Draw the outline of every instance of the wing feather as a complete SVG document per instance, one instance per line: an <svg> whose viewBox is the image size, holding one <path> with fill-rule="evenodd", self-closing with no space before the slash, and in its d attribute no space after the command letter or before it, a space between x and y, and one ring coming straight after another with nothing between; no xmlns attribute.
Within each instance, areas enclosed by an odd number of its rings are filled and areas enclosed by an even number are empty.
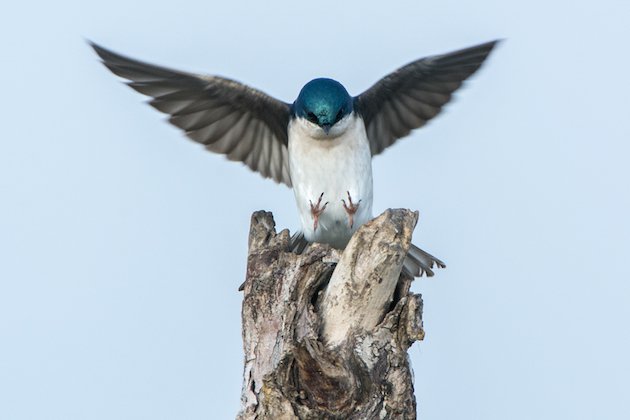
<svg viewBox="0 0 630 420"><path fill-rule="evenodd" d="M169 122L184 131L189 138L204 145L210 151L226 155L228 159L241 161L251 169L258 172L263 176L291 186L290 176L288 170L288 137L287 128L290 116L290 105L275 99L262 92L235 81L217 76L202 76L170 69L146 63L117 54L95 44L90 43L107 68L115 74L128 80L127 84L133 89L152 98L148 103L154 108L169 115Z"/></svg>
<svg viewBox="0 0 630 420"><path fill-rule="evenodd" d="M446 54L424 58L411 63L386 76L360 95L354 98L355 108L364 119L372 155L378 154L401 138L409 134L413 129L418 128L440 113L443 107L452 98L452 93L460 87L464 81L479 69L498 41L493 41L487 43Z"/></svg>

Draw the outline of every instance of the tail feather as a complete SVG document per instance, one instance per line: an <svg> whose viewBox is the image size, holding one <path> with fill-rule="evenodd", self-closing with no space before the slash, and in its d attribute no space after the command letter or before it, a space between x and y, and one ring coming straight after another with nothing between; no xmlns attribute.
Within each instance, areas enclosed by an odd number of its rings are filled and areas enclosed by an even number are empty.
<svg viewBox="0 0 630 420"><path fill-rule="evenodd" d="M309 243L305 238L303 232L299 231L291 236L289 243L289 250L297 254L301 254L305 250Z"/></svg>
<svg viewBox="0 0 630 420"><path fill-rule="evenodd" d="M411 244L410 249L403 263L403 267L402 272L413 278L414 277L420 277L424 275L431 278L434 274L433 267L443 268L447 267L442 261L414 245ZM310 243L305 238L303 232L297 232L291 236L289 244L289 250L298 254L301 254Z"/></svg>
<svg viewBox="0 0 630 420"><path fill-rule="evenodd" d="M403 264L403 272L413 277L420 277L424 275L431 278L434 274L433 268L436 267L441 268L445 268L446 266L442 261L414 245L415 244L411 244L410 249Z"/></svg>

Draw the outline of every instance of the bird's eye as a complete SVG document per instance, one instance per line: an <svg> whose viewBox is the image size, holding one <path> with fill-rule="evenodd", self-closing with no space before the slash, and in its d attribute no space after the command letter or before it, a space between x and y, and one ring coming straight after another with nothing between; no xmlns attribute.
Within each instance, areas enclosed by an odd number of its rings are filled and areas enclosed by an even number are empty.
<svg viewBox="0 0 630 420"><path fill-rule="evenodd" d="M318 122L318 118L314 113L310 112L308 112L307 115L307 119L311 122L317 124Z"/></svg>
<svg viewBox="0 0 630 420"><path fill-rule="evenodd" d="M336 116L335 122L337 122L341 120L343 116L343 109L340 109Z"/></svg>

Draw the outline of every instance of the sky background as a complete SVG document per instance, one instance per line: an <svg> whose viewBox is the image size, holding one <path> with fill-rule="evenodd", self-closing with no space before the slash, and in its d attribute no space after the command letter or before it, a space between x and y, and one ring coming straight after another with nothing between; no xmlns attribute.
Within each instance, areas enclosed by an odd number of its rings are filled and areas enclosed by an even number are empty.
<svg viewBox="0 0 630 420"><path fill-rule="evenodd" d="M413 241L449 264L433 278L417 280L412 288L424 295L426 340L410 348L420 419L626 419L630 414L630 267L630 210L629 1L417 1L368 4L362 1L273 2L109 1L10 2L0 16L1 75L0 130L0 419L156 419L229 419L239 411L242 365L239 286L244 278L249 217L258 208L273 211L279 228L299 226L292 192L192 143L100 64L85 39L142 60L190 71L229 76L291 103L305 82L322 75L340 80L352 94L360 93L385 74L414 59L500 38L507 39L439 117L374 160L376 214L389 207L405 207L421 211Z"/></svg>

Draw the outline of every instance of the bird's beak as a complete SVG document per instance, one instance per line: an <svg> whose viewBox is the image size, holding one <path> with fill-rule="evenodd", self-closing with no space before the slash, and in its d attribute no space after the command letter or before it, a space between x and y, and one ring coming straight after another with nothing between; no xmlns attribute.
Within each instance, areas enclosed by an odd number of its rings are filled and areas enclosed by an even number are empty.
<svg viewBox="0 0 630 420"><path fill-rule="evenodd" d="M327 123L321 125L321 128L324 130L325 134L328 134L331 128L331 124Z"/></svg>

